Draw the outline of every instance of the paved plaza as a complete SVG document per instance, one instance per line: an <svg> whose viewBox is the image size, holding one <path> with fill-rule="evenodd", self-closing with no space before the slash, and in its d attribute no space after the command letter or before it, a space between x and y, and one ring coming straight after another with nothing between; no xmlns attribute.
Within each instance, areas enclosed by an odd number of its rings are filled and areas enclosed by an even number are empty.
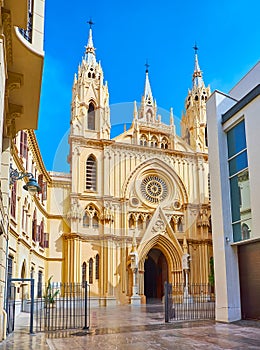
<svg viewBox="0 0 260 350"><path fill-rule="evenodd" d="M129 305L125 306L93 308L90 315L90 328L87 332L81 329L60 332L29 334L29 319L27 314L20 314L16 323L15 332L9 336L0 344L0 349L27 350L31 349L40 350L80 350L85 349L92 350L96 349L108 350L112 349L127 350L183 349L198 349L202 350L225 349L260 349L260 321L242 321L231 324L218 323L213 321L200 321L178 322L164 324L164 313L161 305L134 306Z"/></svg>

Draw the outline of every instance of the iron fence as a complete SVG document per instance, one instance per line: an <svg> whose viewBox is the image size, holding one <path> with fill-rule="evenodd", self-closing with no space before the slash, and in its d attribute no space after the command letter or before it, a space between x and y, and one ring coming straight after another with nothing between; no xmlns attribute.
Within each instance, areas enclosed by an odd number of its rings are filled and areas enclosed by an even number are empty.
<svg viewBox="0 0 260 350"><path fill-rule="evenodd" d="M209 284L193 284L186 286L183 284L174 285L166 282L165 285L165 322L175 321L180 320L211 319L215 319L215 296L214 292Z"/></svg>
<svg viewBox="0 0 260 350"><path fill-rule="evenodd" d="M42 288L43 292L43 296L39 297L35 300L34 310L35 314L35 332L46 331L51 331L80 328L87 329L89 328L89 310L90 306L89 289L87 282L83 284L65 283L54 283L48 284Z"/></svg>

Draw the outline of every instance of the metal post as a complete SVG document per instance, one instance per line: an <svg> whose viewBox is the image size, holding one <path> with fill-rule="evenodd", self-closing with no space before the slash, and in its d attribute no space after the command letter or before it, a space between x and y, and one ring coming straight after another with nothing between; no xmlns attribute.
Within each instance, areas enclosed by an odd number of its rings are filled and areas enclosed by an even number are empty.
<svg viewBox="0 0 260 350"><path fill-rule="evenodd" d="M10 290L9 292L11 285L11 280L9 277L7 280L7 285L6 300L6 311L8 314L8 306L9 300L9 296Z"/></svg>
<svg viewBox="0 0 260 350"><path fill-rule="evenodd" d="M88 289L88 284L86 280L85 282L85 312L84 319L85 323L84 321L84 325L83 329L89 329L89 326L87 325L88 313L88 292L87 287Z"/></svg>
<svg viewBox="0 0 260 350"><path fill-rule="evenodd" d="M11 284L11 280L8 276L6 288L6 305L7 321L7 325L6 323L7 328L4 330L6 333L10 333L9 325L10 319L9 301L9 297L11 290L10 292Z"/></svg>
<svg viewBox="0 0 260 350"><path fill-rule="evenodd" d="M169 321L169 312L168 297L168 282L165 282L164 286L165 302L165 322L168 323Z"/></svg>
<svg viewBox="0 0 260 350"><path fill-rule="evenodd" d="M33 325L34 303L34 279L31 279L31 300L30 317L30 334L33 334Z"/></svg>

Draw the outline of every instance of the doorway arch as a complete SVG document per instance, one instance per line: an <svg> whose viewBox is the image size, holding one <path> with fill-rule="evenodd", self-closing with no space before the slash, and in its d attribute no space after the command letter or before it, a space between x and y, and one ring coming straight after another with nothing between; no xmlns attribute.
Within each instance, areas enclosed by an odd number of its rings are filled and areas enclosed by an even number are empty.
<svg viewBox="0 0 260 350"><path fill-rule="evenodd" d="M146 297L146 303L150 303L158 301L161 301L164 294L164 284L168 279L168 265L165 256L162 251L156 248L152 248L149 252L145 261L144 268L144 293Z"/></svg>

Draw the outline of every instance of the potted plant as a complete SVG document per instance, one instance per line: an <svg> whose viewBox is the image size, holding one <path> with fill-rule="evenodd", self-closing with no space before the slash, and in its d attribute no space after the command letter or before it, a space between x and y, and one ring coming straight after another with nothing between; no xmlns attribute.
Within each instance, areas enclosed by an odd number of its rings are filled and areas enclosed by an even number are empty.
<svg viewBox="0 0 260 350"><path fill-rule="evenodd" d="M53 276L51 276L48 280L47 285L45 291L44 299L45 303L45 307L46 307L48 306L53 307L55 303L55 299L59 293L59 289L55 290L54 289L51 282Z"/></svg>

